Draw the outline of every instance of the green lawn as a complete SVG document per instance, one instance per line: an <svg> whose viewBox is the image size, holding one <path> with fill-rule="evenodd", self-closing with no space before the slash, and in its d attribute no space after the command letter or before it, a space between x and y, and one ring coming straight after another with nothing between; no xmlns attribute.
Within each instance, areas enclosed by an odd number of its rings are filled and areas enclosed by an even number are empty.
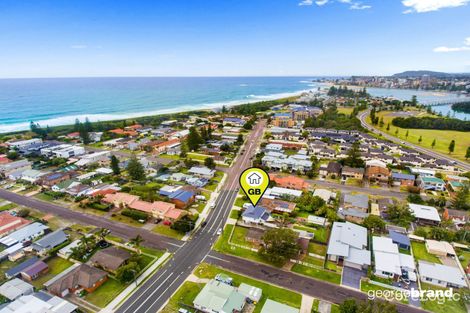
<svg viewBox="0 0 470 313"><path fill-rule="evenodd" d="M233 278L234 285L238 286L243 283L262 289L262 297L258 303L257 303L253 313L257 313L260 312L265 302L268 298L296 308L300 308L301 302L301 295L292 291L272 285L272 284L267 283L234 273L225 270L206 263L203 263L195 269L194 274L201 278L214 278L219 273L225 274Z"/></svg>
<svg viewBox="0 0 470 313"><path fill-rule="evenodd" d="M250 242L249 243L246 239L247 234L249 230L248 228L239 226L235 226L235 229L232 236L231 241L233 243L251 247L252 247L256 246Z"/></svg>
<svg viewBox="0 0 470 313"><path fill-rule="evenodd" d="M324 264L324 261L325 260L310 256L306 256L302 261L303 262L318 266L318 267L323 268Z"/></svg>
<svg viewBox="0 0 470 313"><path fill-rule="evenodd" d="M0 206L0 211L4 211L13 209L14 208L18 206L14 203L9 203L7 204L6 204L2 206Z"/></svg>
<svg viewBox="0 0 470 313"><path fill-rule="evenodd" d="M204 284L200 284L192 282L186 281L170 299L167 305L163 309L160 313L171 313L178 312L178 310L182 306L178 303L183 303L192 306L194 300L197 295L204 286Z"/></svg>
<svg viewBox="0 0 470 313"><path fill-rule="evenodd" d="M463 298L459 301L447 300L447 299L440 303L436 300L432 301L421 301L421 305L423 309L433 312L438 313L467 313ZM421 283L421 290L439 290L445 288L441 288L425 283ZM456 292L455 290L454 288L454 292Z"/></svg>
<svg viewBox="0 0 470 313"><path fill-rule="evenodd" d="M309 253L313 253L319 255L325 256L327 251L327 247L326 245L322 245L317 243L311 243L313 242L309 243L308 249Z"/></svg>
<svg viewBox="0 0 470 313"><path fill-rule="evenodd" d="M353 107L338 107L337 109L339 113L341 113L349 116L352 112L353 111Z"/></svg>
<svg viewBox="0 0 470 313"><path fill-rule="evenodd" d="M296 264L292 267L291 271L308 276L312 277L319 280L325 281L336 284L340 284L341 280L341 275L335 272L314 268L313 268L298 264Z"/></svg>
<svg viewBox="0 0 470 313"><path fill-rule="evenodd" d="M152 231L154 232L165 236L174 238L178 239L182 239L184 236L184 234L170 228L171 227L166 225L160 224L159 224L153 228Z"/></svg>
<svg viewBox="0 0 470 313"><path fill-rule="evenodd" d="M238 197L235 202L234 205L242 208L245 203L247 203L248 200L246 200L242 197Z"/></svg>
<svg viewBox="0 0 470 313"><path fill-rule="evenodd" d="M214 246L214 250L222 253L234 255L242 258L249 259L254 261L268 264L273 265L269 263L256 252L246 249L233 246L228 244L228 240L231 232L233 228L233 225L226 225L222 234L217 241Z"/></svg>
<svg viewBox="0 0 470 313"><path fill-rule="evenodd" d="M48 272L45 274L40 276L35 280L31 283L37 288L42 289L44 283L48 281L74 264L70 261L57 256L50 259L46 262L49 268Z"/></svg>
<svg viewBox="0 0 470 313"><path fill-rule="evenodd" d="M239 215L240 211L238 210L232 210L230 213L230 218L237 219L239 218Z"/></svg>
<svg viewBox="0 0 470 313"><path fill-rule="evenodd" d="M110 277L107 281L92 293L86 295L85 300L99 307L104 308L108 304L121 293L126 286L121 283L117 280Z"/></svg>
<svg viewBox="0 0 470 313"><path fill-rule="evenodd" d="M459 260L461 264L464 269L467 267L470 262L470 251L468 251L458 250L457 253Z"/></svg>
<svg viewBox="0 0 470 313"><path fill-rule="evenodd" d="M303 230L314 234L314 240L321 242L326 243L327 239L327 229L324 227L302 226L304 225L294 225L293 227L294 229Z"/></svg>
<svg viewBox="0 0 470 313"><path fill-rule="evenodd" d="M461 160L465 160L466 149L470 146L470 137L465 132L445 130L419 129L409 129L409 134L406 139L406 129L393 126L391 122L394 116L389 115L392 113L384 111L377 113L379 119L383 117L384 123L384 127L381 128L376 126L380 130L405 141L420 145L425 148L432 149L431 145L434 139L436 140L436 144L434 150L448 155L448 147L451 140L455 140L456 144L454 153L450 155ZM390 125L390 130L386 130L388 122ZM425 113L419 113L419 116L425 116ZM367 121L370 125L370 117L367 117ZM419 143L420 136L422 136L422 142ZM398 135L394 134L398 128Z"/></svg>
<svg viewBox="0 0 470 313"><path fill-rule="evenodd" d="M370 291L377 291L381 290L381 291L385 290L389 291L393 291L393 289L389 288L387 288L373 284L369 282L363 281L361 281L361 291L365 292L366 293ZM404 299L400 302L407 304L409 302L408 299ZM389 301L395 300L393 298L393 297L390 299L385 299Z"/></svg>
<svg viewBox="0 0 470 313"><path fill-rule="evenodd" d="M142 254L144 254L149 255L154 257L159 258L164 254L164 252L159 250L147 247L141 246L139 248Z"/></svg>
<svg viewBox="0 0 470 313"><path fill-rule="evenodd" d="M420 242L411 242L413 252L415 259L420 260L441 264L441 263L440 259L436 256L429 254L426 249L425 244Z"/></svg>
<svg viewBox="0 0 470 313"><path fill-rule="evenodd" d="M111 216L111 220L129 225L135 227L142 227L144 224L137 221L127 216L125 216L120 214L116 214L113 216Z"/></svg>

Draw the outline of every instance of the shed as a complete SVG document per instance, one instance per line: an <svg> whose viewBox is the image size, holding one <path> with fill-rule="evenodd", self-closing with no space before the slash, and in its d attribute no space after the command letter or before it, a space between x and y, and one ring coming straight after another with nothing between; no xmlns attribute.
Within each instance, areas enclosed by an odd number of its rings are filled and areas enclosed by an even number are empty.
<svg viewBox="0 0 470 313"><path fill-rule="evenodd" d="M244 295L247 298L254 302L259 302L262 296L262 289L243 283L241 283L238 289L238 291Z"/></svg>

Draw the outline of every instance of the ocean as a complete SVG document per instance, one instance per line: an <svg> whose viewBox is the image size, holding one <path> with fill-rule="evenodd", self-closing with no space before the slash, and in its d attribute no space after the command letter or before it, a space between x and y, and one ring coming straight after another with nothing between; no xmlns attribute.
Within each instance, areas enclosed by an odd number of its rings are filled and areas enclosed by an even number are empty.
<svg viewBox="0 0 470 313"><path fill-rule="evenodd" d="M53 126L71 124L78 118L83 121L87 117L92 121L117 119L203 109L219 108L223 105L229 106L243 103L274 99L295 95L305 91L318 89L324 85L312 82L316 77L162 77L142 78L66 78L44 79L0 79L0 133L29 129L30 120L36 122L43 126ZM426 103L456 97L456 95L421 91L390 89L368 88L369 93L375 96L392 96L403 100L411 99L412 94L417 94L419 101ZM458 113L458 118L467 118L468 115ZM433 107L442 110L447 109L442 107Z"/></svg>

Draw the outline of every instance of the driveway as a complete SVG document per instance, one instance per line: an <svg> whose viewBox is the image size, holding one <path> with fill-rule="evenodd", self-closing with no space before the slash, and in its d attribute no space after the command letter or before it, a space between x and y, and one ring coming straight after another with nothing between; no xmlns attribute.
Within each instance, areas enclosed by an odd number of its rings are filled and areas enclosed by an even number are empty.
<svg viewBox="0 0 470 313"><path fill-rule="evenodd" d="M346 266L343 267L341 284L345 286L351 287L356 289L360 289L360 283L362 278L366 276L366 272L362 270L360 270Z"/></svg>

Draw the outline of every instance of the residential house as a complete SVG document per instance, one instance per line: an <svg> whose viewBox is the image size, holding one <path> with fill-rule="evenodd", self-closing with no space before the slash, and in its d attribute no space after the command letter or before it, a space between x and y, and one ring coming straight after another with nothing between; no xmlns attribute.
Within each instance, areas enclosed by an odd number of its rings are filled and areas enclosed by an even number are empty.
<svg viewBox="0 0 470 313"><path fill-rule="evenodd" d="M0 176L6 178L10 176L14 173L21 173L27 170L31 170L32 163L27 160L19 160L17 161L0 164Z"/></svg>
<svg viewBox="0 0 470 313"><path fill-rule="evenodd" d="M254 303L258 303L261 299L262 295L262 289L249 285L245 283L241 283L238 288L238 291L241 293L248 299Z"/></svg>
<svg viewBox="0 0 470 313"><path fill-rule="evenodd" d="M19 243L22 243L26 241L31 241L43 235L48 228L48 227L38 222L35 222L22 227L0 239L0 244L1 244L7 247L10 247Z"/></svg>
<svg viewBox="0 0 470 313"><path fill-rule="evenodd" d="M102 200L103 202L112 204L117 208L124 207L122 206L127 206L127 207L131 206L134 202L139 200L139 197L137 196L126 193L120 192L116 192L118 193L110 194L106 194L104 198Z"/></svg>
<svg viewBox="0 0 470 313"><path fill-rule="evenodd" d="M6 282L0 286L0 295L6 298L11 301L13 301L22 296L29 295L33 293L34 293L34 286L22 280L17 278L13 278L12 280Z"/></svg>
<svg viewBox="0 0 470 313"><path fill-rule="evenodd" d="M364 194L345 194L343 197L343 205L342 205L344 209L349 209L351 208L356 209L363 212L367 212L369 208L369 200L368 195Z"/></svg>
<svg viewBox="0 0 470 313"><path fill-rule="evenodd" d="M292 113L275 113L273 117L272 116L271 124L274 126L278 127L289 128L295 126L295 122L292 117Z"/></svg>
<svg viewBox="0 0 470 313"><path fill-rule="evenodd" d="M304 172L309 171L312 167L313 163L309 160L308 156L288 156L281 153L275 152L268 152L262 159L262 164L267 167L273 170L297 172L297 171Z"/></svg>
<svg viewBox="0 0 470 313"><path fill-rule="evenodd" d="M18 298L12 302L6 303L1 307L0 312L3 313L22 313L26 312L31 313L58 312L56 313L69 313L76 312L78 308L77 306L63 299L56 296L53 296L43 291L39 291L39 292L27 295L22 296Z"/></svg>
<svg viewBox="0 0 470 313"><path fill-rule="evenodd" d="M11 215L9 211L2 211L4 212L0 212L0 236L3 236L16 230L26 225L30 224L30 221L23 218Z"/></svg>
<svg viewBox="0 0 470 313"><path fill-rule="evenodd" d="M282 176L271 173L269 175L271 181L272 181L278 186L282 188L286 188L299 190L308 189L309 185L305 180L299 177L290 175L288 176Z"/></svg>
<svg viewBox="0 0 470 313"><path fill-rule="evenodd" d="M394 202L391 198L379 198L381 199L377 199L377 207L379 211L380 214L378 215L382 216L386 216L386 212L392 207L396 204Z"/></svg>
<svg viewBox="0 0 470 313"><path fill-rule="evenodd" d="M270 219L271 218L269 213L268 213L266 209L260 206L254 206L250 204L245 210L242 214L242 219L245 223L250 224L263 224L267 223Z"/></svg>
<svg viewBox="0 0 470 313"><path fill-rule="evenodd" d="M175 204L177 208L183 209L194 203L195 199L195 193L191 190L187 190L183 188L182 188L168 196L171 202Z"/></svg>
<svg viewBox="0 0 470 313"><path fill-rule="evenodd" d="M301 190L297 190L285 188L278 187L274 187L272 188L268 188L265 192L263 196L264 197L271 199L281 198L286 197L290 198L290 197L294 198L298 198L302 195L302 191Z"/></svg>
<svg viewBox="0 0 470 313"><path fill-rule="evenodd" d="M419 260L418 263L420 278L422 282L446 288L461 288L468 287L465 278L463 274L458 267L451 266L433 263L428 262Z"/></svg>
<svg viewBox="0 0 470 313"><path fill-rule="evenodd" d="M37 279L40 275L46 273L49 269L48 265L44 262L40 260L38 260L38 261L31 265L23 269L20 273L21 277L25 280L30 281Z"/></svg>
<svg viewBox="0 0 470 313"><path fill-rule="evenodd" d="M224 118L223 123L224 127L226 125L234 125L240 127L241 127L247 122L243 119L234 117L226 117L228 118Z"/></svg>
<svg viewBox="0 0 470 313"><path fill-rule="evenodd" d="M239 292L237 288L222 282L214 280L210 280L202 289L193 301L194 307L203 312L210 313L221 313L225 312L229 313L242 312L246 302L246 297L243 293Z"/></svg>
<svg viewBox="0 0 470 313"><path fill-rule="evenodd" d="M435 177L436 173L436 171L435 170L422 168L417 167L413 167L409 169L413 175L423 177Z"/></svg>
<svg viewBox="0 0 470 313"><path fill-rule="evenodd" d="M356 179L358 180L362 180L364 176L364 169L362 168L353 168L348 166L344 166L342 169L341 176L342 174L342 179L345 180L348 178Z"/></svg>
<svg viewBox="0 0 470 313"><path fill-rule="evenodd" d="M327 166L326 167L324 166L320 167L320 169L319 174L324 177L328 177L333 178L333 179L338 178L341 176L341 172L342 168L341 164L337 162L329 162Z"/></svg>
<svg viewBox="0 0 470 313"><path fill-rule="evenodd" d="M59 229L55 231L34 242L29 248L30 248L38 254L40 255L44 255L52 249L62 244L68 240L68 235L61 229Z"/></svg>
<svg viewBox="0 0 470 313"><path fill-rule="evenodd" d="M200 178L211 179L214 177L216 171L208 168L206 167L196 167L194 166L189 169L188 173Z"/></svg>
<svg viewBox="0 0 470 313"><path fill-rule="evenodd" d="M277 199L262 198L260 201L260 205L266 209L269 213L276 213L280 214L287 213L289 214L293 212L296 206L296 203Z"/></svg>
<svg viewBox="0 0 470 313"><path fill-rule="evenodd" d="M394 244L396 244L400 249L409 250L410 250L411 244L410 239L405 233L401 233L393 230L389 230L388 234Z"/></svg>
<svg viewBox="0 0 470 313"><path fill-rule="evenodd" d="M41 177L40 182L42 186L51 188L51 187L60 183L67 180L71 179L72 172L54 172L54 173L48 174Z"/></svg>
<svg viewBox="0 0 470 313"><path fill-rule="evenodd" d="M76 166L81 167L86 167L92 164L98 164L101 166L109 164L110 160L111 152L109 151L100 151L85 155L78 160L75 164Z"/></svg>
<svg viewBox="0 0 470 313"><path fill-rule="evenodd" d="M5 271L5 276L7 279L11 279L17 277L19 277L21 272L25 269L26 269L40 261L41 260L37 257L35 256L21 263L16 266Z"/></svg>
<svg viewBox="0 0 470 313"><path fill-rule="evenodd" d="M408 207L411 212L412 212L416 219L416 222L420 224L437 225L441 222L441 219L437 210L435 207L417 204L408 203Z"/></svg>
<svg viewBox="0 0 470 313"><path fill-rule="evenodd" d="M23 150L29 148L30 146L34 146L34 145L43 143L43 140L39 138L31 138L33 139L21 140L16 140L7 142L7 145L12 149Z"/></svg>
<svg viewBox="0 0 470 313"><path fill-rule="evenodd" d="M445 186L445 182L441 179L436 177L424 177L419 176L418 175L417 184L421 189L425 190L440 191L444 191L446 190Z"/></svg>
<svg viewBox="0 0 470 313"><path fill-rule="evenodd" d="M348 222L334 222L331 232L328 246L327 255L329 260L340 264L358 269L363 269L371 264L371 257L370 252L367 248L367 229L356 224Z"/></svg>
<svg viewBox="0 0 470 313"><path fill-rule="evenodd" d="M76 291L82 289L89 293L92 293L108 279L107 273L104 271L86 264L75 264L70 267L47 282L44 285L47 291L60 297L64 297L68 294Z"/></svg>
<svg viewBox="0 0 470 313"><path fill-rule="evenodd" d="M428 239L426 239L425 244L426 249L429 254L445 257L449 256L450 257L455 257L456 253L453 247L449 242L443 241L439 241Z"/></svg>
<svg viewBox="0 0 470 313"><path fill-rule="evenodd" d="M319 197L325 201L325 203L329 203L330 201L331 200L336 198L336 193L335 193L331 191L330 190L317 188L313 193L313 196L315 196Z"/></svg>
<svg viewBox="0 0 470 313"><path fill-rule="evenodd" d="M390 170L387 168L376 166L367 166L365 170L365 177L369 182L373 182L388 183L390 175Z"/></svg>
<svg viewBox="0 0 470 313"><path fill-rule="evenodd" d="M413 257L407 254L399 253L398 245L394 243L391 238L373 236L372 243L374 254L374 259L375 269L374 274L380 277L393 279L396 280L401 277L404 271L407 273L406 277L415 276L415 266Z"/></svg>
<svg viewBox="0 0 470 313"><path fill-rule="evenodd" d="M90 260L90 263L94 266L98 267L110 272L116 273L117 269L126 263L131 257L131 253L129 251L116 247L109 247L98 251L94 254Z"/></svg>
<svg viewBox="0 0 470 313"><path fill-rule="evenodd" d="M415 182L415 176L411 174L405 174L396 172L392 172L391 176L392 178L392 184L395 186L406 186L406 187L410 186L414 186Z"/></svg>
<svg viewBox="0 0 470 313"><path fill-rule="evenodd" d="M468 211L454 210L446 208L445 209L442 216L444 220L451 220L454 224L455 226L459 227L463 226L470 221L470 214Z"/></svg>
<svg viewBox="0 0 470 313"><path fill-rule="evenodd" d="M36 170L30 169L32 170L27 170L21 173L21 180L23 180L29 182L33 184L40 180L40 178L46 174L47 173Z"/></svg>

